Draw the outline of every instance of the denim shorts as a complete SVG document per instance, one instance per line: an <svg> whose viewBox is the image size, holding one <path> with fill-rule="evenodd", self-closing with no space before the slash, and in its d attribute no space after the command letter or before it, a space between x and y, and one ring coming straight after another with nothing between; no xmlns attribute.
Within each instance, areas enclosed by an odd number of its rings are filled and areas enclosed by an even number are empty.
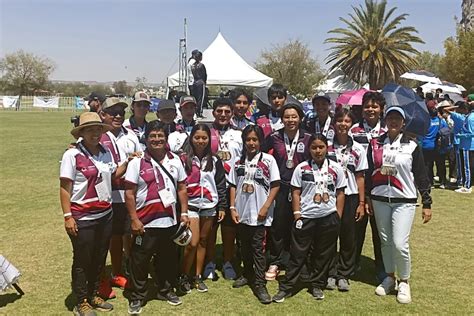
<svg viewBox="0 0 474 316"><path fill-rule="evenodd" d="M190 208L188 211L188 217L190 218L209 217L214 217L218 214L217 213L215 208L205 209Z"/></svg>

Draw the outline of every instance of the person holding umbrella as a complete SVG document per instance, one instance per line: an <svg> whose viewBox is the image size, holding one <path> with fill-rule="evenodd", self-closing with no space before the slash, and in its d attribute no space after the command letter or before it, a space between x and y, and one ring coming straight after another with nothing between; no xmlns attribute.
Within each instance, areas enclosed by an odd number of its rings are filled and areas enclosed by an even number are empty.
<svg viewBox="0 0 474 316"><path fill-rule="evenodd" d="M418 144L406 136L403 131L406 115L404 109L399 106L393 106L386 109L385 119L388 131L378 139L371 140L368 150L368 160L369 168L366 174L367 187L370 193L367 203L372 205L382 245L381 249L385 268L387 276L376 289L375 293L380 296L385 296L394 291L396 286L395 271L397 271L399 280L398 287L397 302L406 304L411 302L411 294L409 282L411 267L411 261L408 241L415 214L417 199L417 188L421 195L423 224L429 222L432 216L431 206L432 202L430 194L430 183L424 165L422 152Z"/></svg>

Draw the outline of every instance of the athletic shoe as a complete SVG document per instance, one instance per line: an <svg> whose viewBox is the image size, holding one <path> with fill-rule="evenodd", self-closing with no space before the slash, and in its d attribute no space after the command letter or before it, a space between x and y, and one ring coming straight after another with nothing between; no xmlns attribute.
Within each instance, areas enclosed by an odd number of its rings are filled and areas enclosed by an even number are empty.
<svg viewBox="0 0 474 316"><path fill-rule="evenodd" d="M259 286L255 286L254 292L260 303L265 304L270 304L272 301L272 299L269 294L265 285L257 285Z"/></svg>
<svg viewBox="0 0 474 316"><path fill-rule="evenodd" d="M336 279L332 277L329 277L327 281L326 289L329 290L335 290L337 288L336 285Z"/></svg>
<svg viewBox="0 0 474 316"><path fill-rule="evenodd" d="M217 276L215 271L216 267L216 265L215 263L211 261L205 266L202 277L204 278L202 279L210 279L214 280L216 277Z"/></svg>
<svg viewBox="0 0 474 316"><path fill-rule="evenodd" d="M194 286L197 290L197 291L202 293L207 292L208 292L208 288L201 277L202 276L196 276L194 282Z"/></svg>
<svg viewBox="0 0 474 316"><path fill-rule="evenodd" d="M103 279L100 282L98 293L100 297L107 300L108 299L112 299L116 297L116 295L111 286L109 280Z"/></svg>
<svg viewBox="0 0 474 316"><path fill-rule="evenodd" d="M158 292L157 297L158 300L167 301L167 303L173 306L176 306L182 304L182 302L180 298L174 293L175 292L171 290L163 294L162 294Z"/></svg>
<svg viewBox="0 0 474 316"><path fill-rule="evenodd" d="M267 281L271 281L275 280L279 273L279 270L277 265L270 265L268 269L265 274L265 278Z"/></svg>
<svg viewBox="0 0 474 316"><path fill-rule="evenodd" d="M284 302L285 298L286 298L292 295L291 294L287 292L280 290L279 290L277 294L274 297L273 295L272 301L277 303L281 303Z"/></svg>
<svg viewBox="0 0 474 316"><path fill-rule="evenodd" d="M184 294L190 294L191 292L191 285L189 281L189 279L187 275L184 274L179 277L178 278L178 292Z"/></svg>
<svg viewBox="0 0 474 316"><path fill-rule="evenodd" d="M439 180L439 176L434 176L433 179L434 181L438 182Z"/></svg>
<svg viewBox="0 0 474 316"><path fill-rule="evenodd" d="M450 183L455 184L457 183L457 179L455 178L450 178L449 181Z"/></svg>
<svg viewBox="0 0 474 316"><path fill-rule="evenodd" d="M135 301L130 301L128 307L128 314L133 315L137 315L141 313L142 311L142 301L138 300L133 300Z"/></svg>
<svg viewBox="0 0 474 316"><path fill-rule="evenodd" d="M113 309L113 305L107 302L99 296L95 295L90 301L90 305L95 309L104 312L112 311Z"/></svg>
<svg viewBox="0 0 474 316"><path fill-rule="evenodd" d="M397 301L402 304L406 304L411 303L411 293L409 284L406 282L399 282L398 286Z"/></svg>
<svg viewBox="0 0 474 316"><path fill-rule="evenodd" d="M442 183L439 187L439 189L446 189L446 186L443 184Z"/></svg>
<svg viewBox="0 0 474 316"><path fill-rule="evenodd" d="M237 276L236 277L236 273L232 266L232 264L228 261L226 262L225 262L222 269L224 278L230 280L235 280Z"/></svg>
<svg viewBox="0 0 474 316"><path fill-rule="evenodd" d="M461 188L455 190L455 192L459 193L463 193L468 194L472 192L472 189L470 188L461 187Z"/></svg>
<svg viewBox="0 0 474 316"><path fill-rule="evenodd" d="M127 286L127 280L124 276L118 275L114 276L113 275L110 281L111 286L116 287L123 289L125 289Z"/></svg>
<svg viewBox="0 0 474 316"><path fill-rule="evenodd" d="M392 277L388 276L382 281L382 283L375 289L375 293L380 296L384 296L389 294L395 290L396 283L394 279Z"/></svg>
<svg viewBox="0 0 474 316"><path fill-rule="evenodd" d="M240 276L238 279L233 282L232 287L235 288L239 288L248 285L248 281L244 276Z"/></svg>
<svg viewBox="0 0 474 316"><path fill-rule="evenodd" d="M323 291L319 288L313 288L311 292L312 295L314 299L318 300L322 300L324 299L324 295Z"/></svg>
<svg viewBox="0 0 474 316"><path fill-rule="evenodd" d="M349 281L346 279L339 279L337 283L337 287L339 291L344 292L346 292L350 290L350 288Z"/></svg>
<svg viewBox="0 0 474 316"><path fill-rule="evenodd" d="M87 301L87 299L84 299L83 301L75 306L73 310L74 315L79 316L96 316L96 314L92 307Z"/></svg>

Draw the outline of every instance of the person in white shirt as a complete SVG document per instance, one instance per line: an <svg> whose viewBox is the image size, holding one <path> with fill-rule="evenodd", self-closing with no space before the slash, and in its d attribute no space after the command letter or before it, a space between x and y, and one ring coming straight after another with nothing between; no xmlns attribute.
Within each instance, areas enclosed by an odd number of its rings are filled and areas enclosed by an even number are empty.
<svg viewBox="0 0 474 316"><path fill-rule="evenodd" d="M125 120L123 124L124 127L133 130L140 142L141 147L142 151L145 150L146 146L144 138L144 134L146 127L147 122L146 120L146 116L149 111L151 103L150 98L144 91L140 91L135 93L134 97L131 104L131 110L132 114L130 118Z"/></svg>
<svg viewBox="0 0 474 316"><path fill-rule="evenodd" d="M271 303L271 298L267 291L265 278L266 262L264 246L267 228L271 226L273 218L274 201L279 189L280 183L279 169L274 157L261 151L264 139L264 132L259 126L249 125L242 131L242 139L244 146L242 156L232 168L229 175L230 191L230 207L232 220L237 224L241 245L241 250L244 268L242 276L232 284L235 289L249 284L254 290L255 294L261 303L266 304Z"/></svg>
<svg viewBox="0 0 474 316"><path fill-rule="evenodd" d="M295 169L291 180L292 192L292 204L294 219L291 231L290 260L285 276L279 283L279 292L271 299L279 304L292 295L296 284L299 279L302 268L308 261L308 256L311 250L308 267L310 288L310 292L314 299L320 300L324 298L323 290L327 281L330 263L335 253L335 245L338 236L344 205L344 190L348 184L342 166L327 158L328 140L322 134L311 136L309 148L311 159L301 162Z"/></svg>
<svg viewBox="0 0 474 316"><path fill-rule="evenodd" d="M178 228L178 221L185 225L189 225L188 212L188 201L185 182L186 174L179 157L168 151L167 146L167 132L164 124L157 121L150 121L147 126L145 136L147 147L142 157L133 159L129 164L125 178L127 207L131 220L131 231L134 236L130 259L130 285L129 314L139 314L147 293L148 269L151 259L155 255L154 267L158 289L157 299L166 301L172 305L180 305L181 301L174 291L178 270L178 254L177 247L172 238ZM178 204L182 207L180 214L176 213Z"/></svg>

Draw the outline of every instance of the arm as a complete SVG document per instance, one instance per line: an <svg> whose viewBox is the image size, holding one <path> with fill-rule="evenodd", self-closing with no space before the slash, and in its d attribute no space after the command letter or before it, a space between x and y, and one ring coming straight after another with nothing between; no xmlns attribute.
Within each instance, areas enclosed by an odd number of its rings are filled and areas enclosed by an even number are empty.
<svg viewBox="0 0 474 316"><path fill-rule="evenodd" d="M144 232L144 225L139 219L136 212L136 199L137 185L129 182L125 182L125 202L131 221L131 228L132 234L137 235L142 235Z"/></svg>
<svg viewBox="0 0 474 316"><path fill-rule="evenodd" d="M365 185L364 192L366 196L365 197L365 210L368 215L373 215L373 208L372 203L370 197L370 195L372 187L372 176L374 169L374 164L372 154L372 146L370 142L367 151L367 156L368 168L365 172L365 177L364 181Z"/></svg>
<svg viewBox="0 0 474 316"><path fill-rule="evenodd" d="M215 163L216 172L215 175L215 179L218 196L219 201L217 206L218 214L218 220L219 222L224 219L227 206L227 196L226 179L225 172L222 161L219 158ZM233 200L231 199L232 203L235 203L235 195ZM231 203L229 200L229 206Z"/></svg>
<svg viewBox="0 0 474 316"><path fill-rule="evenodd" d="M262 207L259 211L257 219L259 221L264 221L266 218L268 214L268 210L272 204L279 190L280 185L280 181L275 181L270 184L271 188L268 196L267 199Z"/></svg>
<svg viewBox="0 0 474 316"><path fill-rule="evenodd" d="M417 187L420 193L422 202L422 213L423 223L427 223L431 218L432 214L431 209L432 199L430 195L430 191L431 185L424 166L423 154L418 145L413 152L412 155L413 162L412 163L412 172L414 176L414 180Z"/></svg>
<svg viewBox="0 0 474 316"><path fill-rule="evenodd" d="M185 181L181 181L177 183L179 184L177 189L178 197L181 207L181 216L180 221L188 226L189 226L188 209L188 199L187 190L186 186Z"/></svg>
<svg viewBox="0 0 474 316"><path fill-rule="evenodd" d="M113 175L113 179L118 179L122 178L125 173L126 173L129 160L130 159L128 159L118 167Z"/></svg>
<svg viewBox="0 0 474 316"><path fill-rule="evenodd" d="M300 198L301 194L301 188L296 187L292 187L292 206L294 218L295 221L299 219L301 216Z"/></svg>
<svg viewBox="0 0 474 316"><path fill-rule="evenodd" d="M64 178L60 178L60 201L62 210L64 215L65 222L65 229L68 234L72 236L77 236L78 229L75 221L71 214L71 201L70 203L71 197L72 185L73 183L71 179Z"/></svg>
<svg viewBox="0 0 474 316"><path fill-rule="evenodd" d="M236 187L233 185L230 186L229 197L230 201L229 201L231 217L234 223L237 224L239 223L239 215L235 207L235 201L236 191Z"/></svg>
<svg viewBox="0 0 474 316"><path fill-rule="evenodd" d="M365 213L365 185L364 172L362 171L363 172L358 172L355 174L358 190L359 200L359 204L356 211L356 221L360 220L364 217Z"/></svg>
<svg viewBox="0 0 474 316"><path fill-rule="evenodd" d="M344 193L344 189L337 189L336 194L336 208L339 218L342 218L344 206L345 197Z"/></svg>

